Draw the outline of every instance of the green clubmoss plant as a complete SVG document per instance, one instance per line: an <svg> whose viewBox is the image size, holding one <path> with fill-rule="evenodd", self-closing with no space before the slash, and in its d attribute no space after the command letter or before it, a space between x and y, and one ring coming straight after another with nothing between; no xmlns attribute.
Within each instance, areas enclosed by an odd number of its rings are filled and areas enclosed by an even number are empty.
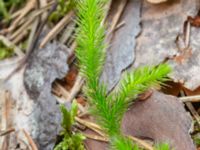
<svg viewBox="0 0 200 150"><path fill-rule="evenodd" d="M61 125L63 129L63 130L60 134L61 138L62 136L62 141L55 146L54 150L85 150L83 143L83 140L86 138L80 133L76 133L72 131L72 127L73 127L75 121L75 117L77 113L78 108L76 102L73 102L70 111L67 110L63 104L62 106L61 104L60 109L62 113L62 121Z"/></svg>
<svg viewBox="0 0 200 150"><path fill-rule="evenodd" d="M53 22L56 22L63 17L71 10L75 7L75 0L58 0L58 5L55 11L50 15L49 20Z"/></svg>
<svg viewBox="0 0 200 150"><path fill-rule="evenodd" d="M155 146L155 150L170 150L170 148L169 144L165 143L160 143L162 144L158 144Z"/></svg>
<svg viewBox="0 0 200 150"><path fill-rule="evenodd" d="M91 108L91 114L95 116L98 122L107 134L109 137L112 150L138 150L138 147L129 139L125 137L122 133L120 129L122 118L127 109L132 102L133 99L137 97L137 95L145 91L152 86L156 86L160 84L167 79L167 75L170 71L170 67L166 64L162 64L156 67L143 67L126 74L121 80L118 88L108 95L107 96L107 92L106 85L100 82L100 77L104 62L105 58L105 52L106 46L105 41L105 28L102 22L105 17L105 13L104 6L108 0L77 0L78 20L78 28L76 36L76 40L78 46L76 50L76 55L79 61L80 72L85 79L85 83L84 92L90 104Z"/></svg>

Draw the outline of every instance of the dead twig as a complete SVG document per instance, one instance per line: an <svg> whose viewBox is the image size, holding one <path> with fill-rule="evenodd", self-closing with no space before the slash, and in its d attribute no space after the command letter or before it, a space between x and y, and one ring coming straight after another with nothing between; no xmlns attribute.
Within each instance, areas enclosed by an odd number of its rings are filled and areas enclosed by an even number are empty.
<svg viewBox="0 0 200 150"><path fill-rule="evenodd" d="M128 1L127 0L123 0L122 2L121 0L120 6L119 4L118 10L114 17L113 16L112 24L110 28L106 38L108 42L109 43L112 38L114 30L116 29L116 25L117 26L121 16L123 12Z"/></svg>
<svg viewBox="0 0 200 150"><path fill-rule="evenodd" d="M71 11L63 18L62 19L52 30L48 33L41 43L39 47L42 48L51 40L66 26L71 20L71 19L74 15L74 11Z"/></svg>
<svg viewBox="0 0 200 150"><path fill-rule="evenodd" d="M33 150L38 150L37 146L36 145L31 137L26 130L22 129L22 130L30 145L32 149Z"/></svg>
<svg viewBox="0 0 200 150"><path fill-rule="evenodd" d="M0 136L4 136L10 133L15 131L15 129L13 128L8 129L3 131L0 131Z"/></svg>
<svg viewBox="0 0 200 150"><path fill-rule="evenodd" d="M185 104L190 111L193 116L196 120L199 126L200 126L200 117L196 110L195 109L191 102L186 102ZM181 92L181 96L185 96L184 92L182 90Z"/></svg>
<svg viewBox="0 0 200 150"><path fill-rule="evenodd" d="M25 54L22 52L23 51L19 49L15 44L10 41L5 37L1 35L0 36L0 41L1 41L8 47L13 47L16 54L20 57L24 57Z"/></svg>
<svg viewBox="0 0 200 150"><path fill-rule="evenodd" d="M76 79L75 83L71 91L70 90L69 97L68 95L67 101L70 101L71 102L75 97L80 90L83 85L84 81L83 77L81 76L80 75L79 73Z"/></svg>
<svg viewBox="0 0 200 150"><path fill-rule="evenodd" d="M180 97L179 99L183 102L200 102L200 95L195 95L197 96L190 96Z"/></svg>
<svg viewBox="0 0 200 150"><path fill-rule="evenodd" d="M10 93L7 91L5 91L0 94L2 95L0 95L3 101L2 106L2 113L1 118L2 116L1 122L1 126L2 130L8 130L6 129L10 128L11 124L11 118L10 120L11 112L11 106ZM5 149L8 148L9 144L9 137L7 134L5 137L4 135L1 139L0 137L0 147L1 149Z"/></svg>
<svg viewBox="0 0 200 150"><path fill-rule="evenodd" d="M94 123L84 120L81 119L77 117L76 116L75 120L83 125L84 125L90 129L96 132L97 131L98 131L97 133L102 136L103 136L103 138L98 136L93 135L89 135L88 139L89 138L97 140L102 141L103 141L107 142L108 140L108 138L106 134L105 134L100 126ZM129 136L126 137L128 137L132 140L139 144L142 147L148 150L153 150L153 147L151 145L144 141L135 137L127 135ZM88 136L86 133L86 137Z"/></svg>
<svg viewBox="0 0 200 150"><path fill-rule="evenodd" d="M152 146L146 142L135 137L131 136L126 136L128 137L132 140L137 143L144 148L150 150L154 150Z"/></svg>
<svg viewBox="0 0 200 150"><path fill-rule="evenodd" d="M95 135L83 133L84 136L90 139L99 141L108 142L109 141L108 138L103 137Z"/></svg>
<svg viewBox="0 0 200 150"><path fill-rule="evenodd" d="M29 12L30 11L34 8L37 2L35 1L37 0L30 0L22 10L19 16L12 24L7 30L7 32L10 32L14 30L17 26L21 19L25 17L23 16L26 16Z"/></svg>
<svg viewBox="0 0 200 150"><path fill-rule="evenodd" d="M104 134L106 133L101 132L102 129L97 125L91 122L84 120L81 119L77 117L75 117L75 120L79 123L94 131L100 135L104 137L108 137Z"/></svg>

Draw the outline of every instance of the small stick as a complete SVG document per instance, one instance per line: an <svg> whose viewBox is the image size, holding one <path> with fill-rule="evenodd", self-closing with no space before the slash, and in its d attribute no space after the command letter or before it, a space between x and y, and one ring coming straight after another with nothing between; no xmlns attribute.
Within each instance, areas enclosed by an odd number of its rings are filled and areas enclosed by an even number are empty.
<svg viewBox="0 0 200 150"><path fill-rule="evenodd" d="M186 24L186 30L184 35L185 41L185 45L187 49L188 47L189 49L190 39L191 25L189 21L187 21Z"/></svg>
<svg viewBox="0 0 200 150"><path fill-rule="evenodd" d="M62 95L66 100L68 96L69 98L69 92L63 87L61 86L63 85L58 84L60 83L55 82L55 88L61 92Z"/></svg>
<svg viewBox="0 0 200 150"><path fill-rule="evenodd" d="M200 95L196 95L194 96L190 96L180 97L179 99L183 102L200 102Z"/></svg>
<svg viewBox="0 0 200 150"><path fill-rule="evenodd" d="M82 76L81 77L79 73L76 79L75 83L72 89L69 94L68 99L67 97L67 101L72 102L75 97L80 90L83 85L84 81L83 77Z"/></svg>
<svg viewBox="0 0 200 150"><path fill-rule="evenodd" d="M21 40L25 38L28 34L29 33L28 30L28 29L24 31L21 31L23 32L19 35L14 39L13 38L13 43L16 44L20 43Z"/></svg>
<svg viewBox="0 0 200 150"><path fill-rule="evenodd" d="M37 28L39 25L40 19L41 18L37 17L36 18L32 25L31 29L31 33L29 34L27 47L26 50L32 49L31 48L32 44L31 44L33 41L36 31L37 33Z"/></svg>
<svg viewBox="0 0 200 150"><path fill-rule="evenodd" d="M102 130L102 128L98 125L92 122L87 121L79 118L77 117L75 117L75 120L80 123L86 126L91 126L89 127L93 126L91 127L95 128L99 130Z"/></svg>
<svg viewBox="0 0 200 150"><path fill-rule="evenodd" d="M13 19L20 15L23 11L23 9L21 9L17 11L10 16L10 19ZM45 9L45 10L55 3L55 1L51 1L53 2L50 2L46 5L41 7L39 10L39 11ZM38 11L37 9L36 11ZM34 11L33 12L34 14Z"/></svg>
<svg viewBox="0 0 200 150"><path fill-rule="evenodd" d="M35 6L37 2L35 1L37 0L30 0L22 10L23 10L17 19L13 22L12 26L8 28L8 32L10 32L14 30L17 26L21 19L28 14L28 12L32 10Z"/></svg>
<svg viewBox="0 0 200 150"><path fill-rule="evenodd" d="M22 129L22 130L28 141L32 149L33 150L38 150L38 149L35 143L31 137L25 129Z"/></svg>
<svg viewBox="0 0 200 150"><path fill-rule="evenodd" d="M43 40L40 45L39 48L43 48L46 44L56 36L65 26L66 25L70 22L71 19L74 15L74 11L70 11L63 19L62 17L62 20L49 32Z"/></svg>
<svg viewBox="0 0 200 150"><path fill-rule="evenodd" d="M19 48L5 37L1 35L0 36L0 41L1 41L8 47L13 47L15 52L19 57L23 57L24 55L24 54L20 48Z"/></svg>
<svg viewBox="0 0 200 150"><path fill-rule="evenodd" d="M18 37L21 33L29 28L31 23L35 20L31 19L27 21L18 29L18 30L13 33L9 39L11 40L15 40L13 39L17 38L17 35ZM34 19L35 19L35 18L34 17Z"/></svg>
<svg viewBox="0 0 200 150"><path fill-rule="evenodd" d="M103 137L95 135L83 133L84 136L90 139L99 141L108 142L109 141L108 138Z"/></svg>
<svg viewBox="0 0 200 150"><path fill-rule="evenodd" d="M200 126L200 117L196 110L195 109L191 102L186 102L185 104L188 108L196 120L199 126ZM181 92L181 96L185 96L184 92L182 90Z"/></svg>
<svg viewBox="0 0 200 150"><path fill-rule="evenodd" d="M104 137L106 137L105 133L101 132L102 129L97 125L91 122L84 120L81 119L77 117L75 117L75 120L79 123L85 126L94 131L100 135Z"/></svg>
<svg viewBox="0 0 200 150"><path fill-rule="evenodd" d="M117 13L114 17L112 21L112 24L110 28L106 38L108 40L108 44L112 38L112 34L116 27L118 23L123 12L128 1L126 0L125 0L121 1L121 2L118 9Z"/></svg>
<svg viewBox="0 0 200 150"><path fill-rule="evenodd" d="M38 41L39 41L39 37L41 33L44 26L45 25L49 15L56 9L58 3L55 3L52 7L48 14L47 18L45 20L44 19L40 25L37 26L39 26L37 32L36 32L32 42L29 44L31 44L26 55L24 57L20 62L18 66L14 69L0 85L3 84L5 84L12 76L23 68L28 60L29 56L30 57L34 50L37 45Z"/></svg>
<svg viewBox="0 0 200 150"><path fill-rule="evenodd" d="M15 129L13 128L9 128L11 129L7 129L4 131L0 131L0 136L4 136L10 133L15 131Z"/></svg>
<svg viewBox="0 0 200 150"><path fill-rule="evenodd" d="M64 29L64 31L61 36L59 40L62 44L66 43L69 39L69 37L70 39L75 29L75 25L76 25L74 21L72 21L68 24L67 28Z"/></svg>
<svg viewBox="0 0 200 150"><path fill-rule="evenodd" d="M131 136L126 136L128 137L132 140L134 141L144 148L148 149L149 150L154 150L152 146L146 142L135 137Z"/></svg>
<svg viewBox="0 0 200 150"><path fill-rule="evenodd" d="M3 91L5 92L2 92L0 96L3 96L1 97L3 100L2 109L3 107L1 114L2 112L1 118L2 116L1 123L1 127L3 130L7 130L7 127L8 129L11 125L11 121L9 117L11 112L11 105L10 96L8 92L7 91ZM0 138L0 148L3 149L7 149L8 145L8 136L2 136L4 137Z"/></svg>

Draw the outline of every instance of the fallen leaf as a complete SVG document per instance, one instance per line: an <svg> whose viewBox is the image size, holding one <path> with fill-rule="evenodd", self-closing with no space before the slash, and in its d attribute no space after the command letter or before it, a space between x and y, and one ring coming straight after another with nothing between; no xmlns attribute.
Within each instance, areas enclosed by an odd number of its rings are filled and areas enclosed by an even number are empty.
<svg viewBox="0 0 200 150"><path fill-rule="evenodd" d="M196 27L200 27L200 16L195 16L194 18L190 16L189 15L188 20L191 24L192 26Z"/></svg>
<svg viewBox="0 0 200 150"><path fill-rule="evenodd" d="M122 125L122 129L126 135L127 134L141 138L145 138L154 140L156 142L167 142L171 144L176 150L194 150L196 149L191 138L189 133L191 129L192 125L192 119L190 115L185 110L183 105L176 97L163 94L159 92L154 91L152 95L148 100L144 101L136 101L126 114L123 121Z"/></svg>
<svg viewBox="0 0 200 150"><path fill-rule="evenodd" d="M187 1L189 0L179 0L175 1L171 1L170 3L165 3L156 5L152 5L146 2L143 3L142 10L141 18L142 30L141 34L137 37L136 56L133 66L135 69L139 66L146 65L156 65L161 63L167 60L172 67L173 70L170 76L175 82L183 83L186 88L193 90L200 86L200 81L200 75L199 77L200 69L200 63L199 59L200 55L199 50L200 46L196 43L200 43L200 32L199 28L191 27L191 30L189 38L189 50L184 51L180 51L177 46L176 43L177 36L184 33L183 28L185 21L187 21L188 16L194 16L199 12L198 2L195 0Z"/></svg>

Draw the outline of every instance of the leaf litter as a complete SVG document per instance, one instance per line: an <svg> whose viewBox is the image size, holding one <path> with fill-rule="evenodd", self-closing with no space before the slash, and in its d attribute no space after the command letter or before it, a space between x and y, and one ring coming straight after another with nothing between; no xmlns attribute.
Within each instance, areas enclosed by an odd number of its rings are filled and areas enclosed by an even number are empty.
<svg viewBox="0 0 200 150"><path fill-rule="evenodd" d="M175 96L181 95L181 91L185 92L186 96L192 96L200 92L191 92L197 90L200 84L199 71L199 55L198 51L199 47L199 25L198 12L200 8L198 0L186 1L188 0L162 1L152 1L128 0L126 1L113 1L109 6L107 22L109 35L107 39L108 45L105 68L102 74L102 81L108 84L108 90L112 91L118 83L124 70L130 70L142 65L157 65L166 61L170 63L173 69L172 75L170 75L172 82L179 82L181 88L176 89ZM43 54L47 56L48 52L41 54L41 49L37 49L25 66L10 79L5 86L1 86L1 91L9 90L15 103L12 109L15 112L20 110L22 113L11 114L12 118L18 123L12 125L23 135L22 138L28 146L36 149L39 145L52 148L55 143L55 138L58 133L54 127L59 125L59 119L56 119L56 114L60 113L56 103L66 101L66 99L71 101L77 98L86 100L81 96L82 88L79 83L83 84L83 80L79 78L78 72L73 71L73 67L76 62L75 58L71 60L69 66L72 75L73 82L69 76L61 80L63 83L58 90L61 94L60 99L64 95L64 100L58 101L51 95L51 86L53 81L57 78L64 77L68 69L67 60L67 55L73 56L74 49L76 45L72 36L67 36L64 43L66 46L71 48L70 52L65 51L65 55L59 55L55 52L56 58L50 57L43 60ZM144 140L149 139L153 142L167 141L178 150L187 149L195 149L190 135L193 120L199 119L193 113L197 113L198 107L197 102L186 104L187 108L191 113L193 118L186 111L180 99L155 91L145 98L147 100L137 101L129 110L123 119L122 129L124 133ZM39 14L47 13L47 11L56 1L49 1L41 8L37 8L34 0L26 3L22 8L11 15L11 24L1 30L2 37L18 48L17 56L0 61L0 80L5 79L19 63L23 52L18 47L28 39L31 41L31 35L29 31L35 29L30 27L38 18ZM68 25L72 24L74 17L69 13L60 20L67 18L67 22L59 22L50 27L50 31L42 41L41 45L50 47L54 50L58 49L60 44L48 43L52 40L63 43L63 40L59 41L59 37L65 37L63 31L71 30L69 33L74 34L74 29L68 29ZM82 132L89 133L86 143L87 149L104 149L107 145L105 140L104 143L98 141L105 138L102 134L99 138L95 138L96 133L101 133L97 130L89 131L88 130L94 129L93 125L89 125L87 131ZM51 123L45 123L43 119L40 123L52 130L46 131L36 125L40 113L34 116L32 113L39 109L38 104L36 105L40 100L36 99L42 95L41 104L44 116L43 117L48 118ZM79 115L84 119L94 122L96 120L87 114L88 105L84 101L84 106L79 103ZM27 78L28 70L38 68L34 66L41 66L50 70L36 71L37 77L32 76L33 72L29 73L31 78ZM21 37L22 25L24 22L29 22L23 27L26 32ZM50 106L42 105L43 102L57 108L49 110ZM15 132L9 135L14 137L21 134ZM1 111L6 111L2 109L5 105L1 104ZM29 116L31 116L35 123L31 122ZM52 110L57 113L52 116ZM52 75L52 78L48 78L47 75ZM193 112L188 106L192 106ZM36 134L44 131L44 134ZM85 127L87 122L82 123ZM54 138L53 142L49 137ZM41 86L36 86L38 82ZM44 94L48 97L44 99ZM34 130L29 129L32 126ZM3 131L8 128L2 128ZM28 124L20 124L25 122ZM65 56L65 59L60 59ZM77 81L74 81L75 76Z"/></svg>

